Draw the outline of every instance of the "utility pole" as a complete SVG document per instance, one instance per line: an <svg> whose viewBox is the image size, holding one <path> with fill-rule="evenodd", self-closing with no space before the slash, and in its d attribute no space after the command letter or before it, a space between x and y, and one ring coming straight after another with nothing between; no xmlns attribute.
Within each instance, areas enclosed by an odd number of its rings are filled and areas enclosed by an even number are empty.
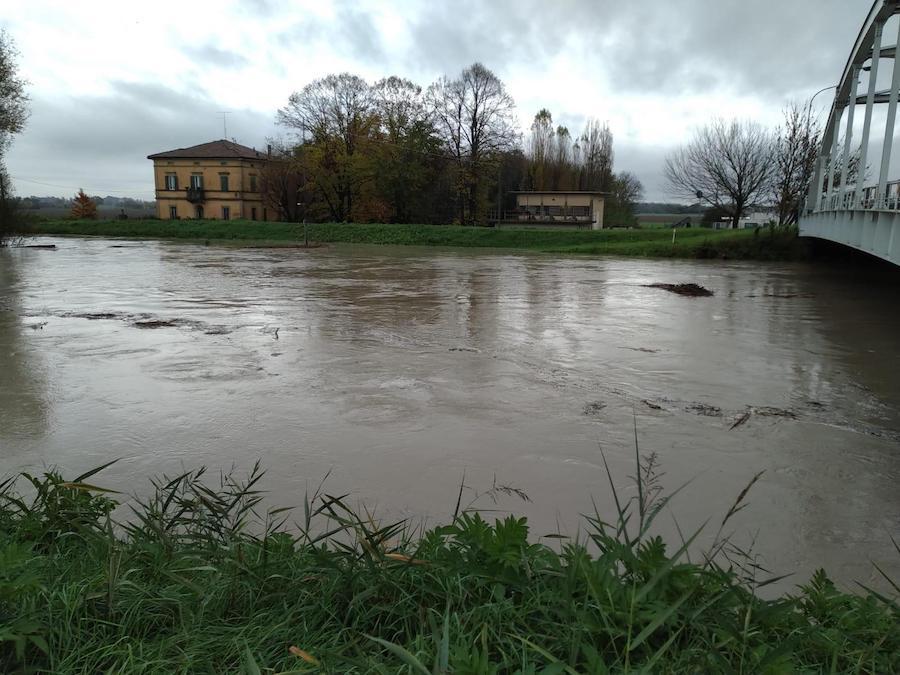
<svg viewBox="0 0 900 675"><path fill-rule="evenodd" d="M498 164L498 187L497 210L497 222L498 226L502 218L502 159Z"/></svg>

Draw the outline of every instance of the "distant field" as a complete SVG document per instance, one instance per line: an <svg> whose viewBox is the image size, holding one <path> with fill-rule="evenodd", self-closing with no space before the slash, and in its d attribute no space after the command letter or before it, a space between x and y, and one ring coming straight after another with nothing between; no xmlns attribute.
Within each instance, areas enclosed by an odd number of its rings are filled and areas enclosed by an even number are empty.
<svg viewBox="0 0 900 675"><path fill-rule="evenodd" d="M641 227L667 227L685 218L689 218L694 226L698 226L702 218L702 214L680 214L676 213L672 214L666 213L648 213L646 214L637 214L636 217Z"/></svg>
<svg viewBox="0 0 900 675"><path fill-rule="evenodd" d="M114 219L124 210L126 215L130 218L142 219L155 217L155 209L125 207L125 208L114 206L98 205L98 216L102 219ZM63 219L69 216L71 212L71 208L65 207L44 207L39 209L22 209L22 213L27 217L32 217L50 219Z"/></svg>
<svg viewBox="0 0 900 675"><path fill-rule="evenodd" d="M420 225L323 223L308 225L309 238L313 242L520 249L532 251L662 257L715 257L773 259L788 259L800 256L794 232L756 234L752 231L715 231L697 228L678 231L673 246L671 229L585 230L549 230ZM295 245L303 240L303 227L293 223L263 223L251 221L133 220L123 221L41 221L30 226L28 233L42 234L171 239L177 239L246 245Z"/></svg>

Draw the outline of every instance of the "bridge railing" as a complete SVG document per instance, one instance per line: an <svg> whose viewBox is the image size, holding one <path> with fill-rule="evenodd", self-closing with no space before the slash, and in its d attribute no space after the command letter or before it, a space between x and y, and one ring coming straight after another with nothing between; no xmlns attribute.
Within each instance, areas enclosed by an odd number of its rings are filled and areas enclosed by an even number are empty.
<svg viewBox="0 0 900 675"><path fill-rule="evenodd" d="M885 196L877 195L878 186L872 186L844 191L839 190L823 196L817 209L815 203L806 209L807 213L830 211L869 210L876 211L900 211L900 181L892 181L887 184L887 190Z"/></svg>

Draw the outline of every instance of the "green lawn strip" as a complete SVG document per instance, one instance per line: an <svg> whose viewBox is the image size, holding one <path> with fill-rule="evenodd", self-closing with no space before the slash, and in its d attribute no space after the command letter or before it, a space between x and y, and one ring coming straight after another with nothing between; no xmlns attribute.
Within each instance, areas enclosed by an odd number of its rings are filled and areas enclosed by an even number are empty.
<svg viewBox="0 0 900 675"><path fill-rule="evenodd" d="M776 259L796 257L796 247L786 245L797 239L793 232L771 234L766 231L715 231L697 228L678 230L674 246L671 229L585 230L552 230L468 227L435 225L317 223L306 226L310 242L337 243L516 249L546 252L665 257L730 257ZM263 223L248 221L170 221L162 220L84 221L49 220L32 223L27 231L33 234L78 235L135 238L181 239L205 242L246 242L251 245L277 245L281 242L303 242L304 226L291 223Z"/></svg>

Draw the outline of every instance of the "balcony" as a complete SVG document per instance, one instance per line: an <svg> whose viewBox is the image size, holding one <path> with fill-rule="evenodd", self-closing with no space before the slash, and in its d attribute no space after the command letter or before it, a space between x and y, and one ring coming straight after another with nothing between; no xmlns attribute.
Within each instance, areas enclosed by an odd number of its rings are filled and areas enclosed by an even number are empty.
<svg viewBox="0 0 900 675"><path fill-rule="evenodd" d="M205 192L204 188L200 187L194 187L192 186L187 188L186 193L186 197L188 201L192 203L197 204L201 203L205 201Z"/></svg>

